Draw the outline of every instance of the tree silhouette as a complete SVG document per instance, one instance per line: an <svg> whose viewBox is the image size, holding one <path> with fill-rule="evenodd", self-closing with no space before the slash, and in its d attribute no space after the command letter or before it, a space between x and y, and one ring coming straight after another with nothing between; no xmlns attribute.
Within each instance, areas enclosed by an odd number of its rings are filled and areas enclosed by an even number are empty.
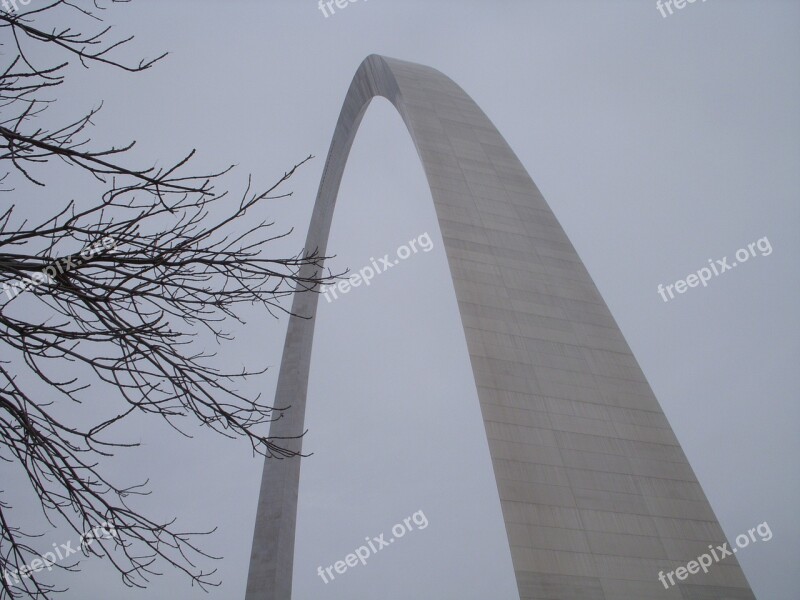
<svg viewBox="0 0 800 600"><path fill-rule="evenodd" d="M269 439L266 426L283 412L236 390L236 383L263 369L222 372L214 366L214 354L198 347L198 332L205 329L221 344L233 339L221 329L229 319L237 320L237 305L257 305L273 315L286 311L281 301L296 290L312 293L331 278L315 248L287 258L270 258L265 251L269 244L291 232L272 233L273 222L255 217L266 200L289 196L279 189L310 156L289 170L269 189L255 192L248 177L245 193L237 201L216 188L232 168L198 176L188 171L195 150L168 167L136 167L125 162L134 143L97 149L89 136L96 110L54 128L37 127L71 64L137 73L151 68L166 55L128 65L119 55L133 38L111 41L111 28L102 25L101 12L121 0L96 0L90 10L64 0L40 0L19 8L0 2L0 160L8 166L0 174L0 280L0 459L7 469L22 469L39 499L46 519L53 525L58 520L81 534L104 527L115 535L95 536L81 550L112 562L126 585L144 587L160 565L170 564L202 587L219 583L195 561L211 557L198 544L194 533L175 530L173 521L152 520L125 501L128 496L146 494L145 482L122 487L105 475L99 462L119 449L137 445L117 439L114 427L136 411L161 416L179 433L198 423L229 437L247 439L256 453L280 459L294 455L279 439ZM47 598L60 590L38 578L36 537L15 524L10 505L3 500L0 484L0 597ZM72 200L50 210L36 223L16 218L14 201L19 189L45 185L58 162L82 171L106 190L85 206ZM63 406L81 402L94 386L107 384L115 388L120 410L87 426ZM30 391L30 380L40 379L51 393L45 398ZM74 570L78 562L65 558L52 567ZM55 29L41 23L60 23Z"/></svg>

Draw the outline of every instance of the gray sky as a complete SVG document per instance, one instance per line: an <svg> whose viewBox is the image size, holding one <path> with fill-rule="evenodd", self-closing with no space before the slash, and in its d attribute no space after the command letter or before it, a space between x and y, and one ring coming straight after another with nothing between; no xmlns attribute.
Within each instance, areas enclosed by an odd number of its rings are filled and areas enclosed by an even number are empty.
<svg viewBox="0 0 800 600"><path fill-rule="evenodd" d="M289 183L295 195L270 207L279 229L296 228L293 235L275 246L276 255L300 250L334 125L351 78L362 59L373 52L436 67L462 86L496 124L542 191L588 268L639 361L730 540L767 520L775 537L736 554L759 599L795 600L800 556L798 404L798 191L800 187L800 3L774 0L696 2L663 19L652 1L362 0L325 19L314 0L228 2L138 0L108 12L108 20L137 35L136 48L149 57L169 49L171 56L156 68L134 77L104 70L79 71L62 89L57 114L75 114L104 100L95 139L112 143L137 139L136 157L165 164L192 148L199 148L198 169L237 163L240 178L251 172L265 186L309 153L317 157ZM390 104L378 99L368 110L345 174L328 251L338 254L332 266L359 268L428 231L435 246L329 304L321 301L309 388L307 449L316 453L303 464L294 578L296 600L513 598L515 585L467 352L429 192L411 140ZM81 575L57 576L72 587L66 598L243 598L262 461L251 457L246 446L200 432L192 441L178 437L156 419L136 418L124 433L142 441L143 447L119 455L108 467L121 482L150 477L152 493L142 506L162 516L178 515L185 528L220 527L205 543L225 584L206 595L173 573L155 579L147 592L124 589L114 571L100 561L86 561ZM287 321L253 313L219 360L223 367L264 362L276 367L248 387L273 395ZM655 290L767 236L774 250L664 304ZM316 573L421 509L430 523L326 585ZM38 207L82 194L79 182L65 179L63 188L35 191L29 206ZM70 540L68 532L46 531L53 543ZM27 519L37 515L33 505L14 511Z"/></svg>

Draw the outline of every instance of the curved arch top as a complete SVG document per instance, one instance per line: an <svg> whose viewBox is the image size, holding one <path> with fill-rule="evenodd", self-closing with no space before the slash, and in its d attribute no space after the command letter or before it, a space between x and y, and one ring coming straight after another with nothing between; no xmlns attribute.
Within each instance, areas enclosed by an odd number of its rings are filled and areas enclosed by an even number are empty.
<svg viewBox="0 0 800 600"><path fill-rule="evenodd" d="M689 562L705 552L709 544L721 544L726 538L635 358L573 246L522 164L486 115L456 83L433 68L371 54L360 65L349 88L332 138L305 246L325 254L338 191L353 140L370 101L378 95L387 98L401 115L417 150L429 184L454 285L484 422L521 600L640 600L661 598L755 600L735 557L666 591L657 578L658 573ZM290 600L301 459L265 460L257 512L246 594L247 600ZM290 317L274 405L293 407L271 425L270 436L286 438L302 434L318 294L300 293L294 296L292 312L312 318ZM296 439L288 447L300 452L302 439Z"/></svg>

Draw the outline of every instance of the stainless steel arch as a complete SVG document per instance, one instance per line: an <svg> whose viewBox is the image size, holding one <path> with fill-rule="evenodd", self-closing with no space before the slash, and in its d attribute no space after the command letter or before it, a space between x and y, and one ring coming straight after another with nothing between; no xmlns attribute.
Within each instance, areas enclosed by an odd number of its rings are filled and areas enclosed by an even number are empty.
<svg viewBox="0 0 800 600"><path fill-rule="evenodd" d="M325 251L339 187L352 142L367 107L374 96L384 96L397 108L411 134L429 182L452 275L477 387L521 600L754 599L747 582L733 556L667 590L657 578L659 571L670 571L707 552L709 546L726 540L718 522L634 357L583 264L528 173L486 115L458 85L435 69L372 54L361 64L349 89L336 127L320 186L305 248ZM261 485L247 586L247 600L290 600L300 460L266 460ZM318 294L296 294L292 312L313 317L290 319L274 405L293 407L284 418L274 423L270 435L284 438L302 433Z"/></svg>

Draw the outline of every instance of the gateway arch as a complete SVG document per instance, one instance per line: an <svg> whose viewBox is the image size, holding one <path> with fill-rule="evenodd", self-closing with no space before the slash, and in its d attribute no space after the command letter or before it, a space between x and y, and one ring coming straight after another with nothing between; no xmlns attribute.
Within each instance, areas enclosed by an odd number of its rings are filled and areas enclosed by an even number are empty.
<svg viewBox="0 0 800 600"><path fill-rule="evenodd" d="M432 68L371 54L359 67L345 98L324 169L306 243L324 255L341 179L356 132L372 98L385 96L399 112L415 144L429 184L454 285L481 408L519 594L521 600L751 600L755 598L733 555L666 588L657 578L659 571L672 571L725 542L725 536L677 440L628 345L573 246L522 164L486 115L456 83ZM247 600L291 600L296 516L301 459L265 460L245 595ZM301 293L294 296L292 312L312 318L290 317L274 405L292 407L271 428L270 437L287 438L302 434L318 294ZM303 440L286 440L288 447L299 452Z"/></svg>

